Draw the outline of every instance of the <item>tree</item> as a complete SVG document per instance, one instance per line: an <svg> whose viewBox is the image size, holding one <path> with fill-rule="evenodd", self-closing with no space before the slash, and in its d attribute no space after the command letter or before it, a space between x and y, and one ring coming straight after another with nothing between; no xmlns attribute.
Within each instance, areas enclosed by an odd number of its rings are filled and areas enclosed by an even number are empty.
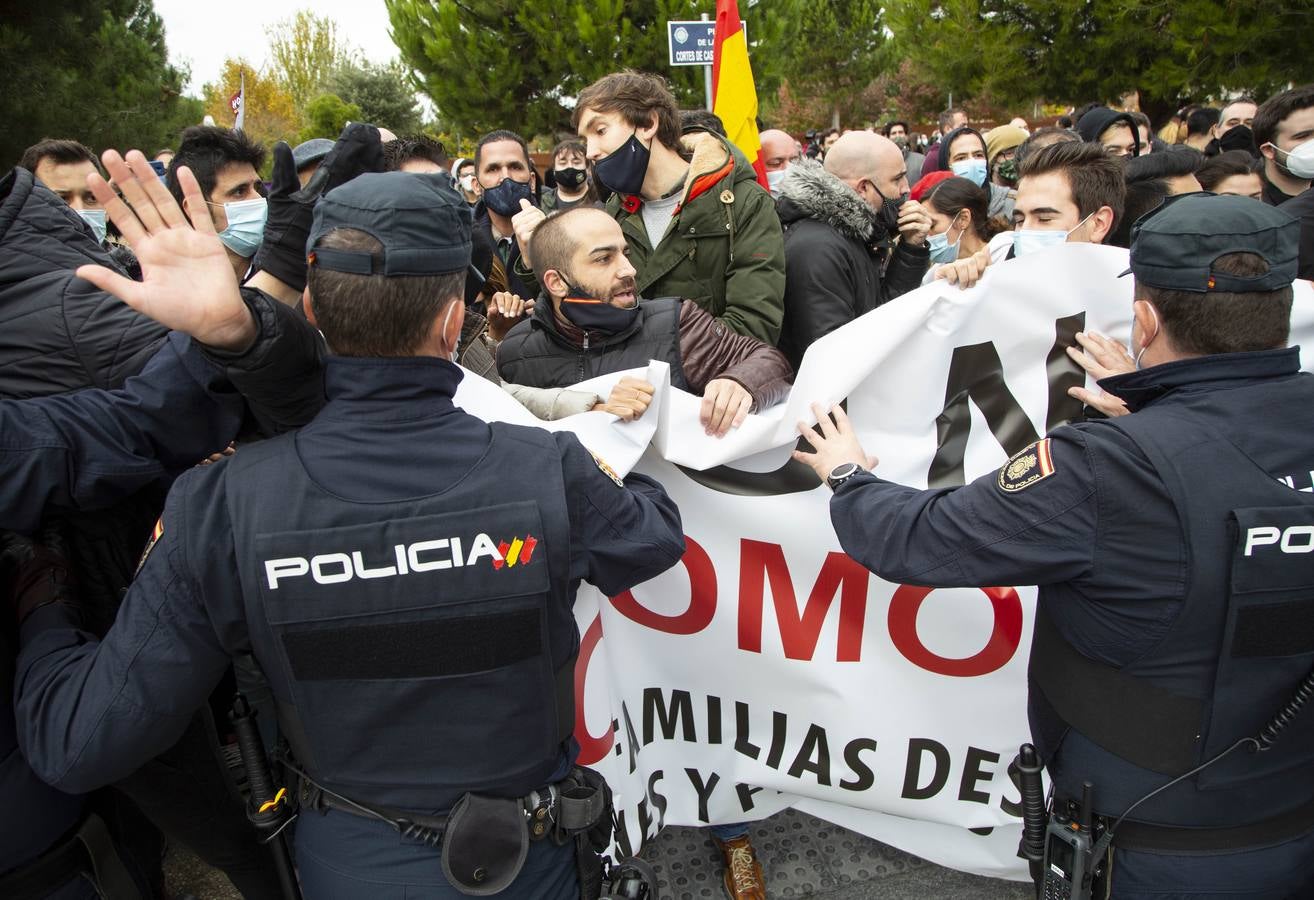
<svg viewBox="0 0 1314 900"><path fill-rule="evenodd" d="M279 140L294 141L301 128L301 120L296 111L291 97L274 78L261 73L243 60L229 58L225 62L219 83L205 85L205 113L213 117L217 125L228 127L234 126L234 115L229 105L229 98L238 91L243 75L245 79L245 103L244 130L248 135L268 145Z"/></svg>
<svg viewBox="0 0 1314 900"><path fill-rule="evenodd" d="M1071 101L1108 100L1139 89L1142 109L1159 122L1187 99L1205 100L1237 92L1250 92L1262 100L1288 82L1314 79L1314 58L1306 41L1293 37L1314 31L1314 0L1257 0L1244 4L1214 0L1191 0L1172 4L1149 0L888 0L885 15L902 53L918 58L957 96L989 91L1002 100L1026 102L1037 96Z"/></svg>
<svg viewBox="0 0 1314 900"><path fill-rule="evenodd" d="M196 105L187 103L181 92L188 73L168 63L163 25L150 0L67 0L58 4L6 3L0 26L0 56L10 77L0 100L0 159L5 167L16 161L26 147L44 137L78 139L97 151L110 147L125 150L136 146L150 153L173 142L180 127L193 121Z"/></svg>
<svg viewBox="0 0 1314 900"><path fill-rule="evenodd" d="M414 73L416 85L436 103L442 127L473 133L508 127L529 135L568 130L573 96L602 75L628 67L666 75L682 106L703 106L702 70L697 67L668 68L666 22L673 19L696 19L707 4L693 0L482 0L385 0L403 63Z"/></svg>
<svg viewBox="0 0 1314 900"><path fill-rule="evenodd" d="M269 39L273 73L280 85L290 96L298 113L304 113L306 106L323 91L332 72L353 61L354 52L347 43L338 37L336 22L330 18L318 16L308 10L300 10L290 19L284 20L267 29Z"/></svg>
<svg viewBox="0 0 1314 900"><path fill-rule="evenodd" d="M321 95L306 106L306 124L299 134L298 141L305 141L314 138L327 138L336 139L350 121L365 121L359 106L346 102L335 94L330 93Z"/></svg>
<svg viewBox="0 0 1314 900"><path fill-rule="evenodd" d="M823 104L831 126L838 127L845 121L853 121L851 107L859 92L873 80L887 63L881 5L873 0L782 0L771 5L763 23L769 37L759 45L763 68L788 83L793 96L813 98Z"/></svg>
<svg viewBox="0 0 1314 900"><path fill-rule="evenodd" d="M421 129L421 114L411 80L404 67L398 62L381 65L353 62L340 67L329 77L326 87L345 101L360 108L357 115L360 120L386 127L398 134L413 134Z"/></svg>
<svg viewBox="0 0 1314 900"><path fill-rule="evenodd" d="M946 95L938 83L927 74L924 67L909 59L903 59L896 68L885 70L863 93L864 105L877 126L896 119L914 123L935 123L939 113L946 107Z"/></svg>

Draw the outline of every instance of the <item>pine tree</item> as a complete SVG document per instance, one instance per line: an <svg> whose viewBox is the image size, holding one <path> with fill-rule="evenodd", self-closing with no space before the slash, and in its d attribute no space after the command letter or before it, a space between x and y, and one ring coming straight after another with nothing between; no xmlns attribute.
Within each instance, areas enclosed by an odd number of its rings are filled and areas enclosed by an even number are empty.
<svg viewBox="0 0 1314 900"><path fill-rule="evenodd" d="M361 120L388 128L398 135L414 134L421 129L421 115L413 85L403 66L396 62L385 65L353 62L340 67L329 77L326 88L343 100L358 107Z"/></svg>
<svg viewBox="0 0 1314 900"><path fill-rule="evenodd" d="M476 133L506 127L528 135L568 132L573 98L598 77L623 68L636 68L668 77L682 106L703 106L702 70L697 67L668 68L667 20L694 19L708 5L694 0L504 0L385 0L402 60L414 74L418 86L434 101L443 127Z"/></svg>
<svg viewBox="0 0 1314 900"><path fill-rule="evenodd" d="M140 148L149 153L176 142L177 131L200 118L196 103L181 96L187 72L169 64L163 26L150 0L69 0L59 3L7 3L0 25L0 56L10 77L0 97L0 158L6 166L16 161L24 149L44 137L77 139L95 150Z"/></svg>
<svg viewBox="0 0 1314 900"><path fill-rule="evenodd" d="M1314 0L1257 0L1244 4L1214 0L1189 0L1169 4L1144 0L888 0L884 12L902 53L922 60L948 90L963 96L986 90L1000 98L1024 103L1039 97L1080 105L1088 100L1106 101L1139 89L1142 110L1159 122L1186 100L1204 100L1244 91L1261 100L1288 83L1314 80L1314 57L1306 36L1314 32Z"/></svg>

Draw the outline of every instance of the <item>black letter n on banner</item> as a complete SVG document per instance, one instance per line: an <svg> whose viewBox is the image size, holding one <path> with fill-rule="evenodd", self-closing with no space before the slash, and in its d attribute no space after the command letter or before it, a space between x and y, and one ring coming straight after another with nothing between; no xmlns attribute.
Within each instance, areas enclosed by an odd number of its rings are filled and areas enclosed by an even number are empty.
<svg viewBox="0 0 1314 900"><path fill-rule="evenodd" d="M958 487L965 484L964 460L971 424L969 400L980 409L991 431L1006 453L1011 456L1039 439L1032 422L1009 390L1003 378L1002 365L996 349L991 341L955 348L949 370L943 411L937 418L937 451L928 472L928 488ZM1081 384L1084 377L1079 367L1066 356L1065 348L1074 343L1074 334L1084 326L1085 314L1080 313L1056 320L1055 342L1047 358L1047 379L1050 387L1047 429L1052 429L1080 414L1080 403L1065 394L1068 387Z"/></svg>

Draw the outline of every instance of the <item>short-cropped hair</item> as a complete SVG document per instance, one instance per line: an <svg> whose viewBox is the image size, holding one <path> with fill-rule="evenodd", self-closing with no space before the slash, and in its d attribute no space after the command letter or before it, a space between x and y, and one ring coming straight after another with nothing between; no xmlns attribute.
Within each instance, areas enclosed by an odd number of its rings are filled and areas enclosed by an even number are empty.
<svg viewBox="0 0 1314 900"><path fill-rule="evenodd" d="M90 162L99 170L99 165L94 154L89 148L77 141L69 139L56 139L46 138L26 149L17 165L33 173L43 160L50 159L57 165L76 163L85 161Z"/></svg>
<svg viewBox="0 0 1314 900"><path fill-rule="evenodd" d="M1187 292L1137 285L1137 298L1149 300L1160 314L1164 329L1176 350L1184 354L1203 355L1269 350L1285 345L1289 338L1293 291L1290 285L1276 291L1262 292ZM1241 276L1259 275L1268 271L1269 265L1260 255L1246 252L1224 254L1213 262L1212 271Z"/></svg>
<svg viewBox="0 0 1314 900"><path fill-rule="evenodd" d="M450 166L445 147L441 142L423 134L417 134L398 138L383 145L385 171L399 171L404 164L416 160L430 161L445 170Z"/></svg>
<svg viewBox="0 0 1314 900"><path fill-rule="evenodd" d="M353 357L402 357L414 355L428 337L436 319L450 303L463 299L466 275L464 271L439 275L413 276L385 276L381 271L368 275L338 272L311 265L308 272L308 284L312 309L317 325L334 353ZM356 229L338 228L327 233L315 246L382 255L383 246L375 237Z"/></svg>
<svg viewBox="0 0 1314 900"><path fill-rule="evenodd" d="M1099 144L1069 141L1051 145L1026 156L1019 165L1019 182L1025 178L1056 172L1061 173L1067 180L1075 203L1082 219L1107 206L1113 210L1116 221L1122 217L1125 194L1123 163L1109 156Z"/></svg>
<svg viewBox="0 0 1314 900"><path fill-rule="evenodd" d="M587 214L607 215L603 211L591 206L578 206L552 213L536 227L531 240L530 252L536 271L541 274L551 269L564 274L579 243L571 232L571 223L575 217Z"/></svg>

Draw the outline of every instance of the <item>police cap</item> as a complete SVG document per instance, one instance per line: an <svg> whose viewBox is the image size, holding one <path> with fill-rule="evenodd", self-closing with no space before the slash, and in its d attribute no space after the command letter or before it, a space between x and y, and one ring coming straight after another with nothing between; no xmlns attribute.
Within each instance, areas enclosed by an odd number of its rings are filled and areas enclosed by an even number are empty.
<svg viewBox="0 0 1314 900"><path fill-rule="evenodd" d="M293 149L294 165L298 172L311 164L321 162L334 147L335 141L324 138L314 138L301 143Z"/></svg>
<svg viewBox="0 0 1314 900"><path fill-rule="evenodd" d="M1130 268L1121 274L1133 273L1139 284L1169 290L1204 293L1212 291L1235 292L1272 292L1291 285L1297 273L1299 227L1297 221L1285 212L1251 198L1200 192L1171 197L1161 206L1137 220L1131 231ZM1253 253L1268 262L1268 272L1248 277L1213 271L1214 260L1231 253Z"/></svg>
<svg viewBox="0 0 1314 900"><path fill-rule="evenodd" d="M389 276L429 276L465 271L470 261L472 216L469 206L453 187L447 173L420 173L389 172L362 174L328 192L316 203L307 245L307 264L339 272L367 275L379 273ZM316 247L328 232L340 228L354 229L371 235L383 245L381 254Z"/></svg>

